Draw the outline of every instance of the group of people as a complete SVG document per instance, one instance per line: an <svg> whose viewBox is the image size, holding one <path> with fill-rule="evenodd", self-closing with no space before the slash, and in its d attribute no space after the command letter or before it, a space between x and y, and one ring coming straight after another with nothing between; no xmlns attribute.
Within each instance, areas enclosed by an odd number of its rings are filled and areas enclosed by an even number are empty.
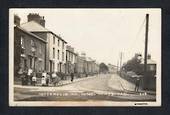
<svg viewBox="0 0 170 115"><path fill-rule="evenodd" d="M51 73L49 73L45 71L43 71L39 77L37 76L36 71L35 73L32 69L28 69L19 73L21 77L22 86L23 85L30 85L34 86L38 83L37 82L39 78L41 83L39 83L43 86L49 86L49 84L53 85L54 86L58 85L60 83L61 79L55 72L50 74ZM71 82L73 82L74 78L74 73L71 73Z"/></svg>
<svg viewBox="0 0 170 115"><path fill-rule="evenodd" d="M47 85L52 84L54 85L58 84L61 79L60 80L60 76L59 78L56 73L53 73L51 74L47 72L43 71L39 77L37 75L36 72L35 73L32 69L28 69L24 71L19 73L21 77L21 81L22 85L31 85L35 86L37 84L38 78L39 78L41 83L39 83L43 86L49 86Z"/></svg>

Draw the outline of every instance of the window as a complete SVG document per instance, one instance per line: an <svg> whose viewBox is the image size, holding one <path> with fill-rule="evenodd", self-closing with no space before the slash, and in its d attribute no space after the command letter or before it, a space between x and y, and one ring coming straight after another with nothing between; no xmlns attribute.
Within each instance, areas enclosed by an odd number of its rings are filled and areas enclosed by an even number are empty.
<svg viewBox="0 0 170 115"><path fill-rule="evenodd" d="M21 38L21 47L24 48L24 39L22 35Z"/></svg>
<svg viewBox="0 0 170 115"><path fill-rule="evenodd" d="M64 61L64 52L62 52L62 61Z"/></svg>
<svg viewBox="0 0 170 115"><path fill-rule="evenodd" d="M58 46L60 46L60 40L58 38Z"/></svg>
<svg viewBox="0 0 170 115"><path fill-rule="evenodd" d="M71 61L71 53L69 51L69 61Z"/></svg>
<svg viewBox="0 0 170 115"><path fill-rule="evenodd" d="M156 70L154 65L150 65L150 71L152 71Z"/></svg>
<svg viewBox="0 0 170 115"><path fill-rule="evenodd" d="M62 44L62 49L64 49L64 41Z"/></svg>
<svg viewBox="0 0 170 115"><path fill-rule="evenodd" d="M33 47L37 46L36 45L34 40L31 40L31 46Z"/></svg>
<svg viewBox="0 0 170 115"><path fill-rule="evenodd" d="M59 59L59 55L60 51L58 49L58 61Z"/></svg>
<svg viewBox="0 0 170 115"><path fill-rule="evenodd" d="M54 72L55 65L53 61L52 66L52 71Z"/></svg>
<svg viewBox="0 0 170 115"><path fill-rule="evenodd" d="M53 36L53 44L55 44L55 36Z"/></svg>
<svg viewBox="0 0 170 115"><path fill-rule="evenodd" d="M71 61L73 61L73 54L71 54Z"/></svg>
<svg viewBox="0 0 170 115"><path fill-rule="evenodd" d="M32 39L31 42L31 51L34 52L36 51L36 46L34 41Z"/></svg>
<svg viewBox="0 0 170 115"><path fill-rule="evenodd" d="M39 51L40 55L42 52L42 45L40 44Z"/></svg>
<svg viewBox="0 0 170 115"><path fill-rule="evenodd" d="M66 61L68 61L68 52L66 52Z"/></svg>
<svg viewBox="0 0 170 115"><path fill-rule="evenodd" d="M60 70L60 64L59 63L57 64L58 68L57 66L59 72Z"/></svg>
<svg viewBox="0 0 170 115"><path fill-rule="evenodd" d="M33 61L31 56L29 62L30 60L30 68L33 68Z"/></svg>
<svg viewBox="0 0 170 115"><path fill-rule="evenodd" d="M55 48L53 48L53 58L55 58Z"/></svg>

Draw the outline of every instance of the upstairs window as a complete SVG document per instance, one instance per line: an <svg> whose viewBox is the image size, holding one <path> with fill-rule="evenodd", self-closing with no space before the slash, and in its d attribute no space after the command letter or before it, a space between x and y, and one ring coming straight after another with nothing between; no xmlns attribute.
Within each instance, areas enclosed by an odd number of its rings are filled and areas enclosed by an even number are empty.
<svg viewBox="0 0 170 115"><path fill-rule="evenodd" d="M66 61L68 61L68 53L66 51Z"/></svg>
<svg viewBox="0 0 170 115"><path fill-rule="evenodd" d="M36 51L36 45L34 41L32 39L31 42L31 51L34 52Z"/></svg>
<svg viewBox="0 0 170 115"><path fill-rule="evenodd" d="M60 40L58 38L58 46L60 46Z"/></svg>
<svg viewBox="0 0 170 115"><path fill-rule="evenodd" d="M64 52L62 52L62 61L64 61Z"/></svg>
<svg viewBox="0 0 170 115"><path fill-rule="evenodd" d="M71 54L71 61L73 61L73 54Z"/></svg>
<svg viewBox="0 0 170 115"><path fill-rule="evenodd" d="M53 48L53 58L55 58L55 48Z"/></svg>
<svg viewBox="0 0 170 115"><path fill-rule="evenodd" d="M53 44L55 44L55 36L53 36Z"/></svg>
<svg viewBox="0 0 170 115"><path fill-rule="evenodd" d="M35 43L32 39L31 41L31 46L34 47L35 47Z"/></svg>
<svg viewBox="0 0 170 115"><path fill-rule="evenodd" d="M64 41L62 44L62 49L64 49Z"/></svg>
<svg viewBox="0 0 170 115"><path fill-rule="evenodd" d="M58 49L58 59L59 61L59 57L60 53L59 55L60 51Z"/></svg>

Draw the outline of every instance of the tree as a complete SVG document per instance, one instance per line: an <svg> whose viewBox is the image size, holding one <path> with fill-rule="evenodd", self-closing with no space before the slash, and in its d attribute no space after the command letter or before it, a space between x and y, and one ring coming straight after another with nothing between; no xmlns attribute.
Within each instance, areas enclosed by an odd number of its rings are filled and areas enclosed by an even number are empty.
<svg viewBox="0 0 170 115"><path fill-rule="evenodd" d="M105 63L101 63L99 66L99 72L105 73L108 72L108 67Z"/></svg>
<svg viewBox="0 0 170 115"><path fill-rule="evenodd" d="M136 55L123 66L123 67L125 70L126 71L132 71L136 73L137 74L141 74L143 69L142 68L141 64L140 66L141 60L142 59L138 57L141 57L141 54L134 54Z"/></svg>

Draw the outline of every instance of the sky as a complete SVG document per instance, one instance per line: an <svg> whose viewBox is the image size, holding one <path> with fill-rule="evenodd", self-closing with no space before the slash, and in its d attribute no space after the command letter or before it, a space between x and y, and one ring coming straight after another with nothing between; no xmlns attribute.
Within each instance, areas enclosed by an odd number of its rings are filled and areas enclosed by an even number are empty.
<svg viewBox="0 0 170 115"><path fill-rule="evenodd" d="M110 63L116 65L119 60L120 62L120 52L124 53L122 59L123 63L132 58L136 53L142 53L143 57L144 55L145 31L145 25L146 21L145 17L148 12L149 16L149 24L148 47L148 51L151 55L152 59L159 63L161 60L161 9L136 9L138 8L130 9L114 9L109 8L105 9L74 9L27 9L22 9L11 9L11 12L18 15L21 19L21 23L27 22L27 15L30 13L39 13L40 16L44 16L46 23L45 22L46 28L59 35L70 45L75 48L75 51L80 53L85 52L87 57L90 57L100 63L105 62L106 64Z"/></svg>

